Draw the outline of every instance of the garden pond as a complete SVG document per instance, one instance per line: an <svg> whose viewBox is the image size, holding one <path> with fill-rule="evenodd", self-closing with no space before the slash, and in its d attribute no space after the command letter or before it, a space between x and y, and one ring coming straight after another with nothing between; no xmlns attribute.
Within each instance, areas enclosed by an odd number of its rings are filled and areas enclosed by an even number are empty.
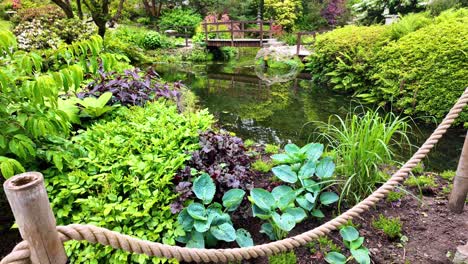
<svg viewBox="0 0 468 264"><path fill-rule="evenodd" d="M220 127L233 132L244 140L249 139L262 143L279 144L293 142L299 145L303 145L316 139L318 135L317 126L317 121L327 122L330 116L334 114L344 116L354 108L362 105L348 94L339 93L326 88L315 85L310 79L310 75L303 73L298 73L286 81L280 77L268 76L259 70L252 55L241 54L238 58L227 62L217 61L202 63L160 63L152 65L166 81L180 81L196 94L200 108L208 109L216 118ZM448 131L446 135L431 153L426 161L427 168L436 171L442 171L448 169L455 170L463 143L464 130L455 128ZM415 119L410 142L416 146L420 146L436 126L419 123ZM400 161L406 160L416 149L407 149L403 151Z"/></svg>

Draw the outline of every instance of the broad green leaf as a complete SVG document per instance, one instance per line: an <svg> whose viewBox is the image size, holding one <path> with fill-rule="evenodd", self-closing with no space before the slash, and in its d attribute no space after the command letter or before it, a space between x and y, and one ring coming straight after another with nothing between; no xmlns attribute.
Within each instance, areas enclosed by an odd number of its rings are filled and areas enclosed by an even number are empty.
<svg viewBox="0 0 468 264"><path fill-rule="evenodd" d="M290 166L286 165L281 165L273 168L272 169L273 174L280 179L285 182L289 183L293 183L297 182L298 179L296 173L292 170Z"/></svg>
<svg viewBox="0 0 468 264"><path fill-rule="evenodd" d="M370 258L368 249L364 248L360 248L358 249L352 249L350 250L352 255L359 264L370 264Z"/></svg>
<svg viewBox="0 0 468 264"><path fill-rule="evenodd" d="M293 159L288 155L286 154L275 154L271 156L271 159L274 161L281 163L287 163L292 162Z"/></svg>
<svg viewBox="0 0 468 264"><path fill-rule="evenodd" d="M307 191L315 193L316 192L320 192L320 184L311 179L300 179L302 185Z"/></svg>
<svg viewBox="0 0 468 264"><path fill-rule="evenodd" d="M336 252L329 252L325 257L325 261L326 261L331 264L345 264L347 259L343 254Z"/></svg>
<svg viewBox="0 0 468 264"><path fill-rule="evenodd" d="M209 229L211 233L216 239L221 240L228 242L234 241L236 238L236 232L234 228L231 224L227 223L225 223L218 226L213 226Z"/></svg>
<svg viewBox="0 0 468 264"><path fill-rule="evenodd" d="M204 248L205 246L203 234L199 233L200 232L193 231L189 240L186 245L186 247L193 248Z"/></svg>
<svg viewBox="0 0 468 264"><path fill-rule="evenodd" d="M260 233L263 233L267 235L270 239L271 240L276 240L276 236L273 230L273 228L271 224L269 223L263 223L261 227Z"/></svg>
<svg viewBox="0 0 468 264"><path fill-rule="evenodd" d="M203 201L204 204L209 204L213 200L216 190L215 184L209 175L205 173L197 178L195 180L193 184L193 190L195 194L199 199Z"/></svg>
<svg viewBox="0 0 468 264"><path fill-rule="evenodd" d="M271 193L275 199L276 205L279 209L283 211L285 209L295 200L296 196L294 190L290 187L285 185L281 185L274 188Z"/></svg>
<svg viewBox="0 0 468 264"><path fill-rule="evenodd" d="M267 219L271 218L271 211L267 211L260 208L256 205L254 204L252 207L253 216L256 217L257 217L263 220L267 220Z"/></svg>
<svg viewBox="0 0 468 264"><path fill-rule="evenodd" d="M324 179L331 177L333 174L335 169L335 165L330 157L324 157L319 163L316 168L316 172L315 173L319 178Z"/></svg>
<svg viewBox="0 0 468 264"><path fill-rule="evenodd" d="M300 149L297 145L293 144L287 144L284 149L285 149L285 152L289 154L294 154L299 152L300 150Z"/></svg>
<svg viewBox="0 0 468 264"><path fill-rule="evenodd" d="M347 226L341 229L340 230L340 235L342 236L343 240L350 242L355 240L359 238L359 232L352 226Z"/></svg>
<svg viewBox="0 0 468 264"><path fill-rule="evenodd" d="M275 212L273 212L272 217L274 223L282 230L288 232L292 230L295 226L296 225L296 221L295 217L290 214L286 213L284 213L281 215Z"/></svg>
<svg viewBox="0 0 468 264"><path fill-rule="evenodd" d="M323 153L324 146L322 145L324 144L314 143L310 143L303 147L302 147L300 151L303 153L306 153L308 161L316 161L320 158Z"/></svg>
<svg viewBox="0 0 468 264"><path fill-rule="evenodd" d="M316 162L314 161L308 160L300 169L298 175L299 178L310 178L314 176L316 166Z"/></svg>
<svg viewBox="0 0 468 264"><path fill-rule="evenodd" d="M198 220L207 220L206 210L204 206L202 204L198 203L192 203L187 207L187 211L188 213L193 219Z"/></svg>
<svg viewBox="0 0 468 264"><path fill-rule="evenodd" d="M243 229L238 229L236 232L236 240L237 244L241 247L250 247L254 245L254 243L250 233L247 230Z"/></svg>
<svg viewBox="0 0 468 264"><path fill-rule="evenodd" d="M295 222L298 223L302 222L307 216L305 211L301 208L287 208L285 211L286 214L290 214L291 215L295 218Z"/></svg>
<svg viewBox="0 0 468 264"><path fill-rule="evenodd" d="M258 206L261 209L267 211L271 211L273 208L275 204L275 200L272 194L269 192L263 189L257 188L255 188L251 190L250 194L254 204Z"/></svg>
<svg viewBox="0 0 468 264"><path fill-rule="evenodd" d="M318 218L322 218L325 217L325 216L321 210L319 209L314 209L313 211L312 209L311 215Z"/></svg>
<svg viewBox="0 0 468 264"><path fill-rule="evenodd" d="M241 203L245 194L245 191L240 189L231 189L224 194L222 198L223 205L228 211L232 211L236 210Z"/></svg>
<svg viewBox="0 0 468 264"><path fill-rule="evenodd" d="M296 198L296 202L300 205L299 206L308 211L312 210L314 206L314 204L309 202L304 196L300 196Z"/></svg>
<svg viewBox="0 0 468 264"><path fill-rule="evenodd" d="M306 192L305 197L310 203L315 204L317 200L318 196L317 198L317 193L311 194L313 193L307 193Z"/></svg>
<svg viewBox="0 0 468 264"><path fill-rule="evenodd" d="M355 240L350 242L349 245L350 249L356 249L360 248L364 241L364 237L359 237L359 238Z"/></svg>
<svg viewBox="0 0 468 264"><path fill-rule="evenodd" d="M325 205L328 205L333 203L339 200L339 196L336 193L332 192L322 192L320 196L320 202Z"/></svg>
<svg viewBox="0 0 468 264"><path fill-rule="evenodd" d="M209 230L211 225L211 221L213 220L213 217L208 216L208 219L206 220L195 220L193 226L197 232L203 233Z"/></svg>

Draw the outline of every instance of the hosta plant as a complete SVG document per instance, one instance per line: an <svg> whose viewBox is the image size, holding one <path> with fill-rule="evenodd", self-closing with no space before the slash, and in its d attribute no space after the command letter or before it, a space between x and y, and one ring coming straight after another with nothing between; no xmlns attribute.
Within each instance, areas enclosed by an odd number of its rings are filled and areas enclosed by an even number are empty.
<svg viewBox="0 0 468 264"><path fill-rule="evenodd" d="M346 247L350 250L351 254L348 258L342 254L338 252L333 251L328 253L325 257L326 261L331 264L343 264L348 263L354 259L357 263L362 264L370 264L369 250L363 245L364 237L359 236L359 232L352 226L345 226L340 229L340 234Z"/></svg>
<svg viewBox="0 0 468 264"><path fill-rule="evenodd" d="M214 246L220 241L232 242L236 241L239 246L244 247L253 246L253 241L249 232L244 229L235 230L229 214L228 213L236 210L241 203L246 191L239 189L232 189L223 194L222 203L212 202L217 188L209 175L205 173L195 179L192 189L193 192L200 201L191 203L188 207L182 210L178 216L178 221L185 231L185 235L176 239L182 243L186 243L187 247L198 248L202 248Z"/></svg>
<svg viewBox="0 0 468 264"><path fill-rule="evenodd" d="M321 157L323 153L324 145L316 143L310 143L301 148L294 144L289 144L284 147L285 153L272 155L271 159L279 165L272 168L273 174L282 181L289 184L294 188L296 197L295 202L302 208L316 217L324 217L323 213L320 209L321 205L329 205L337 201L339 197L336 193L329 191L323 191L335 182L332 178L335 169L335 165L330 157Z"/></svg>

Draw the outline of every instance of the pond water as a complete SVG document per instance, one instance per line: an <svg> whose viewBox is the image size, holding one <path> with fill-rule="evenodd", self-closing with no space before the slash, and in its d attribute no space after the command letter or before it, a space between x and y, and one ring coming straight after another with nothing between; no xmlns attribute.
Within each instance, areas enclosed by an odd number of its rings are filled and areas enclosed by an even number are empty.
<svg viewBox="0 0 468 264"><path fill-rule="evenodd" d="M317 135L317 121L327 122L330 116L334 114L344 116L353 108L359 105L353 98L313 84L304 72L289 81L271 84L259 73L252 54L241 54L238 58L227 62L211 62L204 64L157 64L153 66L166 81L181 81L197 95L200 106L209 110L216 118L221 127L234 133L244 139L252 139L256 142L282 144L291 142L302 145L314 140ZM464 139L464 129L451 129L424 163L428 168L437 171L448 169L455 169ZM433 130L434 126L419 124L414 130L410 140L414 145L419 146ZM414 150L404 149L402 155L401 162L410 156Z"/></svg>

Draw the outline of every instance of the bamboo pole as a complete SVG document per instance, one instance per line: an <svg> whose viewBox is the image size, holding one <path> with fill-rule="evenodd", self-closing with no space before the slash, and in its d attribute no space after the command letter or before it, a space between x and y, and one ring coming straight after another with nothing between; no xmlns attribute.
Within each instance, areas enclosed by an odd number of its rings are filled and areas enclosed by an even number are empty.
<svg viewBox="0 0 468 264"><path fill-rule="evenodd" d="M28 242L29 247L31 254L30 258L32 264L65 264L68 260L62 243L56 229L56 221L51 208L46 191L42 174L38 172L27 172L15 176L5 181L4 186L5 193L12 210L22 238Z"/></svg>
<svg viewBox="0 0 468 264"><path fill-rule="evenodd" d="M453 189L450 196L448 205L450 210L455 213L462 213L467 196L468 192L468 131L466 136L461 154L453 184Z"/></svg>

